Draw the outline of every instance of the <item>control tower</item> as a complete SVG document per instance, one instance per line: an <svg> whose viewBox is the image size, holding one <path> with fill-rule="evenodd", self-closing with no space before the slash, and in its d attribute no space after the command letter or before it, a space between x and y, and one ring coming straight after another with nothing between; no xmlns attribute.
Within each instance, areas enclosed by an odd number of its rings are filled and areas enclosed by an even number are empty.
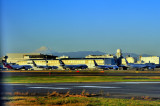
<svg viewBox="0 0 160 106"><path fill-rule="evenodd" d="M122 53L121 49L117 49L117 53L116 54L117 58L118 58L122 57Z"/></svg>
<svg viewBox="0 0 160 106"><path fill-rule="evenodd" d="M117 65L121 65L122 63L122 53L121 49L117 49L116 58L117 56Z"/></svg>

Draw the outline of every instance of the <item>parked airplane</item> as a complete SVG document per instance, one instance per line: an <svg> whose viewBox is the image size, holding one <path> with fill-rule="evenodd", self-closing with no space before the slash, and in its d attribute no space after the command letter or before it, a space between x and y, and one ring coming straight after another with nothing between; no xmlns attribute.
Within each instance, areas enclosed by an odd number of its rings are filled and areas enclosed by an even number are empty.
<svg viewBox="0 0 160 106"><path fill-rule="evenodd" d="M148 69L152 69L156 68L156 67L155 63L150 63L150 60L149 63L145 63L145 65L146 65L150 68Z"/></svg>
<svg viewBox="0 0 160 106"><path fill-rule="evenodd" d="M57 69L58 67L57 66L53 66L41 65L37 65L32 59L33 65L34 67L46 69Z"/></svg>
<svg viewBox="0 0 160 106"><path fill-rule="evenodd" d="M96 68L101 69L107 70L108 69L112 69L117 70L119 67L116 65L98 65L94 59L94 64Z"/></svg>
<svg viewBox="0 0 160 106"><path fill-rule="evenodd" d="M88 66L84 64L74 65L65 65L63 61L60 59L59 58L60 66L64 67L62 68L65 69L73 70L78 69L84 69L88 68Z"/></svg>
<svg viewBox="0 0 160 106"><path fill-rule="evenodd" d="M32 68L32 66L30 65L12 65L8 64L5 60L2 60L2 62L4 66L5 67L9 69L11 69L18 70L23 69L27 70Z"/></svg>
<svg viewBox="0 0 160 106"><path fill-rule="evenodd" d="M3 68L2 64L1 66L0 64L0 70L4 69Z"/></svg>
<svg viewBox="0 0 160 106"><path fill-rule="evenodd" d="M152 63L140 64L128 63L127 59L125 57L125 59L127 66L125 67L132 68L138 70L139 69L144 70L145 68L148 69L153 69L153 71L155 67L156 67L154 63Z"/></svg>

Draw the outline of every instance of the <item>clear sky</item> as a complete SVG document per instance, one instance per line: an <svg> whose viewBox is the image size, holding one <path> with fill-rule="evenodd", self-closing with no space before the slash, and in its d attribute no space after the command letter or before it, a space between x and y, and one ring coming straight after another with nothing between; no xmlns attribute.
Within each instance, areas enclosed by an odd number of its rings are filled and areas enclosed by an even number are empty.
<svg viewBox="0 0 160 106"><path fill-rule="evenodd" d="M1 31L2 39L3 53L13 53L28 52L32 52L41 47L41 46L45 46L58 52L86 51L100 51L110 53L115 53L118 48L122 49L123 52L142 54L160 55L160 0L1 0L1 17L2 33Z"/></svg>

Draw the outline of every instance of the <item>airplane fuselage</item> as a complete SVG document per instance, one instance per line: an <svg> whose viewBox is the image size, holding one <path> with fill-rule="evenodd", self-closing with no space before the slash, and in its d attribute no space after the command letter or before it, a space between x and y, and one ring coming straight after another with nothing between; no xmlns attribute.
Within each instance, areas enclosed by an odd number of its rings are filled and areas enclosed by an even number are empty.
<svg viewBox="0 0 160 106"><path fill-rule="evenodd" d="M57 69L59 67L55 66L36 66L37 68L50 69Z"/></svg>
<svg viewBox="0 0 160 106"><path fill-rule="evenodd" d="M75 70L76 69L85 69L89 67L86 65L63 65L62 67L65 69Z"/></svg>
<svg viewBox="0 0 160 106"><path fill-rule="evenodd" d="M127 66L131 68L143 69L141 68L145 69L144 68L150 69L154 69L155 67L155 65L151 65L143 64L138 64L128 63Z"/></svg>

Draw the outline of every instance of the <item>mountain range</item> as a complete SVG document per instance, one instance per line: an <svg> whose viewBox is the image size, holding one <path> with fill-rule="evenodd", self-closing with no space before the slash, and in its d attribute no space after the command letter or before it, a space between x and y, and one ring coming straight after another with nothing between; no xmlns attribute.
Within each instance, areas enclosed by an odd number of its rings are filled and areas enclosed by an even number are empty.
<svg viewBox="0 0 160 106"><path fill-rule="evenodd" d="M42 47L34 51L34 52L38 53L47 54L51 54L57 56L68 56L72 58L84 58L85 56L92 55L102 55L107 54L107 53L99 51L84 51L70 52L57 52L50 49L44 46L42 46ZM122 53L122 56L125 57L129 55L132 57L138 58L140 55L134 53ZM153 55L143 54L140 56L146 57L151 56ZM116 53L113 53L114 56Z"/></svg>

